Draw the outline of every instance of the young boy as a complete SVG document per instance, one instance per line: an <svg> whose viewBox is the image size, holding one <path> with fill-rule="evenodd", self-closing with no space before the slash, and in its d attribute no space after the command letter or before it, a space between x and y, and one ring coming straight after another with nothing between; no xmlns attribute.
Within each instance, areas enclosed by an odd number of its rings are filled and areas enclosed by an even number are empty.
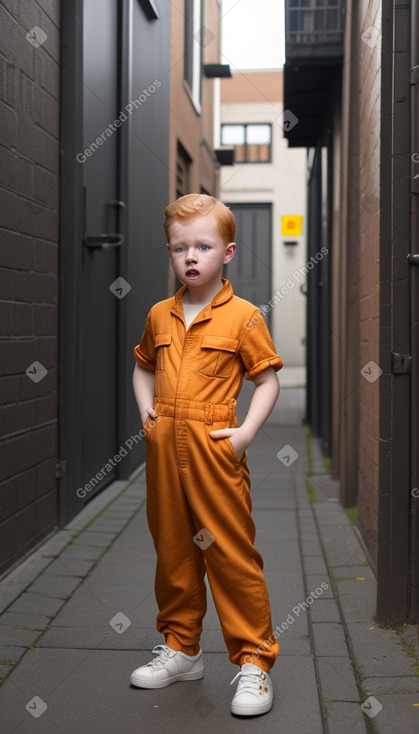
<svg viewBox="0 0 419 734"><path fill-rule="evenodd" d="M231 261L236 251L234 214L211 196L191 194L180 198L165 209L165 229L171 263L178 280L184 284L173 297L156 304L149 313L140 344L135 349L134 390L146 436L147 519L157 554L155 590L158 607L157 630L165 636L165 644L154 647L155 659L131 673L131 684L141 688L161 688L174 682L203 678L204 670L200 639L206 607L206 572L231 662L240 666L239 683L231 707L232 714L251 716L268 712L272 706L272 685L269 672L280 650L272 631L269 598L263 574L263 560L254 546L255 528L251 515L250 482L246 450L270 414L280 392L276 373L282 366L281 357L277 355L261 312L254 305L233 295L231 284L221 277L223 265ZM255 391L245 420L238 428L234 407L245 375L255 383Z"/></svg>

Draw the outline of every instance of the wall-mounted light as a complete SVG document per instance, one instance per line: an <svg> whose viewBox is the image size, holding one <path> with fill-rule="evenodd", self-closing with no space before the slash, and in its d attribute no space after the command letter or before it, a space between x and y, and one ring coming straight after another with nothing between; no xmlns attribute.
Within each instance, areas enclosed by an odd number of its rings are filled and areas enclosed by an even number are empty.
<svg viewBox="0 0 419 734"><path fill-rule="evenodd" d="M203 69L204 75L208 78L227 78L232 77L231 69L229 64L204 64Z"/></svg>
<svg viewBox="0 0 419 734"><path fill-rule="evenodd" d="M229 166L234 165L235 161L235 153L234 148L222 148L214 150L214 153L218 162L222 166Z"/></svg>

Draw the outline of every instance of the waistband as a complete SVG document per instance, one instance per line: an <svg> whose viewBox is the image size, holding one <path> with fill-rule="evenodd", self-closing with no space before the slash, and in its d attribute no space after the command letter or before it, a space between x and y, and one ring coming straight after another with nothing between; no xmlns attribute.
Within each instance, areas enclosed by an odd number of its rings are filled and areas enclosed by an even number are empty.
<svg viewBox="0 0 419 734"><path fill-rule="evenodd" d="M188 399L174 398L155 398L154 404L154 408L158 415L172 417L179 419L185 419L202 421L209 425L218 421L226 421L233 422L235 417L236 400L233 398L229 399L227 403L216 404L208 402L201 402Z"/></svg>

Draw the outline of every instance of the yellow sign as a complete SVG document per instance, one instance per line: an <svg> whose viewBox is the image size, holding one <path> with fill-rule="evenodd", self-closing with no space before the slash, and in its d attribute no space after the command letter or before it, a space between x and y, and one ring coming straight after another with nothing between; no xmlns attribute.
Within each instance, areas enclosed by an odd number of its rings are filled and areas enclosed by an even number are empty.
<svg viewBox="0 0 419 734"><path fill-rule="evenodd" d="M303 227L303 215L285 215L281 217L281 234L284 236L301 236Z"/></svg>

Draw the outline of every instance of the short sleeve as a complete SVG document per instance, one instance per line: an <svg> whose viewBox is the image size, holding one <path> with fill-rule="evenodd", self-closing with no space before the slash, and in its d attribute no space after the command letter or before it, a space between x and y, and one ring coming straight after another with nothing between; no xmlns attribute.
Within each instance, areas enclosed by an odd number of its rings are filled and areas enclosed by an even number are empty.
<svg viewBox="0 0 419 734"><path fill-rule="evenodd" d="M271 367L276 371L280 370L283 366L283 362L281 358L276 352L272 339L261 311L257 309L249 320L245 324L246 333L241 343L240 352L241 357L246 369L246 379L251 379L258 374L269 367Z"/></svg>
<svg viewBox="0 0 419 734"><path fill-rule="evenodd" d="M154 344L154 339L151 320L151 311L147 317L145 327L139 344L134 349L134 353L137 364L147 370L155 372L156 362L156 352Z"/></svg>

